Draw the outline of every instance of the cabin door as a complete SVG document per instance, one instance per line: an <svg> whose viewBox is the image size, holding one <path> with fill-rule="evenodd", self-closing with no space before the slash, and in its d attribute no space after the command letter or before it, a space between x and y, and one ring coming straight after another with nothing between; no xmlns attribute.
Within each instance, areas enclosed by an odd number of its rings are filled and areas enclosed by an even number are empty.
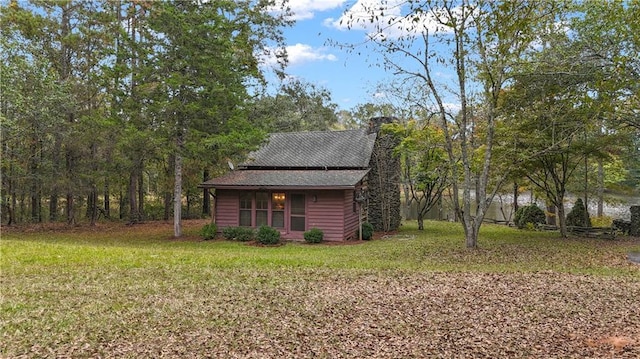
<svg viewBox="0 0 640 359"><path fill-rule="evenodd" d="M295 231L302 232L306 231L306 198L305 194L294 194L296 193L290 195L290 231Z"/></svg>

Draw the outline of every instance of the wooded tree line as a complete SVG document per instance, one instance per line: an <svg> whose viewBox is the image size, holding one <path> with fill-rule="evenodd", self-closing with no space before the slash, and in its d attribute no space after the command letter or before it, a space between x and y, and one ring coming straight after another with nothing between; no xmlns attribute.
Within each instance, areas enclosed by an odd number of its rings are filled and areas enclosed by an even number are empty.
<svg viewBox="0 0 640 359"><path fill-rule="evenodd" d="M301 81L285 81L279 95L266 93L265 71L273 71L282 77L287 55L268 53L268 49L284 48L282 29L289 25L286 8L273 12L274 1L190 1L168 2L139 0L53 1L11 1L1 7L2 149L2 223L65 221L70 224L84 219L93 223L101 217L136 222L145 219L163 219L201 216L209 211L209 196L196 187L200 182L226 169L228 160L234 162L261 143L267 132L328 128L337 122L334 105L327 90ZM281 66L270 69L262 65L263 56L276 56ZM181 233L177 220L175 234Z"/></svg>
<svg viewBox="0 0 640 359"><path fill-rule="evenodd" d="M586 196L595 189L601 211L604 182L614 177L633 186L638 184L640 81L640 1L446 1L442 0L420 1L407 0L396 3L391 11L377 5L364 6L359 10L369 15L349 17L348 25L353 28L365 28L370 31L365 45L379 52L378 59L396 77L385 89L413 113L405 118L419 121L420 127L417 131L413 122L387 129L404 137L400 151L404 159L405 189L411 196L406 199L428 204L439 198L446 188L450 191L456 218L464 227L467 247L476 248L478 235L488 208L496 196L511 188L517 202L518 188L525 184L535 188L547 202L549 211L555 211L561 235L566 236L564 205L567 191ZM455 74L453 79L441 76L444 68ZM348 44L341 44L348 48L359 49Z"/></svg>
<svg viewBox="0 0 640 359"><path fill-rule="evenodd" d="M360 21L377 25L365 45L380 51L380 59L394 76L384 89L397 103L365 104L337 113L328 90L300 81L285 82L278 94L266 93L264 58L271 49L283 47L282 29L289 25L286 9L273 13L271 1L162 2L138 0L96 1L11 1L1 7L2 149L2 223L89 220L92 224L101 216L131 221L199 216L208 212L208 195L197 188L197 184L226 170L228 161L238 161L270 132L362 127L370 117L394 116L408 121L391 131L407 140L402 143L404 184L416 201L432 203L445 189L462 196L452 196L456 214L465 229L467 246L474 247L484 214L496 195L527 185L537 188L552 208L562 211L566 191L600 197L605 188L614 184L637 185L640 174L639 159L640 1L599 1L403 1L403 15L382 14L379 7L365 8L371 18L353 17L353 27ZM284 78L286 54L278 51L280 66L272 70ZM443 68L451 69L456 78L451 81L437 77Z"/></svg>

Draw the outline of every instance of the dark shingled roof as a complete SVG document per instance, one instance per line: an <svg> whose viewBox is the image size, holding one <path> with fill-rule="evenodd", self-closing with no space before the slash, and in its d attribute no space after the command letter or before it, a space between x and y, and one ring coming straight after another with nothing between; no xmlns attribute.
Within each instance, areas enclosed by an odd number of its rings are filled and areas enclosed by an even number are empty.
<svg viewBox="0 0 640 359"><path fill-rule="evenodd" d="M339 188L349 188L353 187L368 173L369 169L361 169L357 170L239 170L231 172L203 183L200 187L206 187L225 188L229 189L234 188L286 188L291 189L299 187L320 189Z"/></svg>
<svg viewBox="0 0 640 359"><path fill-rule="evenodd" d="M371 157L376 134L367 134L367 130L347 130L345 131L323 131L309 132L275 133L270 135L267 143L258 150L250 153L246 162L240 165L240 168L328 168L367 168Z"/></svg>

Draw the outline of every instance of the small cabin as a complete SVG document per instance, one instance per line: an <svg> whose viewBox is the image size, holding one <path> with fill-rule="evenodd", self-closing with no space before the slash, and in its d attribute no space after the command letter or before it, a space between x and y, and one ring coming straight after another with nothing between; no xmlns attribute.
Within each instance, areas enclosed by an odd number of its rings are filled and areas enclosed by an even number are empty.
<svg viewBox="0 0 640 359"><path fill-rule="evenodd" d="M208 188L214 194L213 219L220 231L226 227L242 226L255 228L265 225L278 229L284 239L302 239L304 232L312 228L320 228L324 233L324 239L330 241L356 240L359 220L366 221L366 205L367 175L377 133L361 130L272 133L261 148L249 154L247 160L229 173L202 183L201 187Z"/></svg>

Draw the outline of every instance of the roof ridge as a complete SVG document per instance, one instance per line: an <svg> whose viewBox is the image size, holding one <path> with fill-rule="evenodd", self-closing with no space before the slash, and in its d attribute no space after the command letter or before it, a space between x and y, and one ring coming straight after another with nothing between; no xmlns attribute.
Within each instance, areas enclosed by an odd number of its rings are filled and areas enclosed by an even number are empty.
<svg viewBox="0 0 640 359"><path fill-rule="evenodd" d="M361 128L357 129L353 129L335 130L308 130L302 131L280 132L273 132L269 133L269 135L282 134L297 134L318 133L330 133L351 132L366 132L367 128Z"/></svg>

